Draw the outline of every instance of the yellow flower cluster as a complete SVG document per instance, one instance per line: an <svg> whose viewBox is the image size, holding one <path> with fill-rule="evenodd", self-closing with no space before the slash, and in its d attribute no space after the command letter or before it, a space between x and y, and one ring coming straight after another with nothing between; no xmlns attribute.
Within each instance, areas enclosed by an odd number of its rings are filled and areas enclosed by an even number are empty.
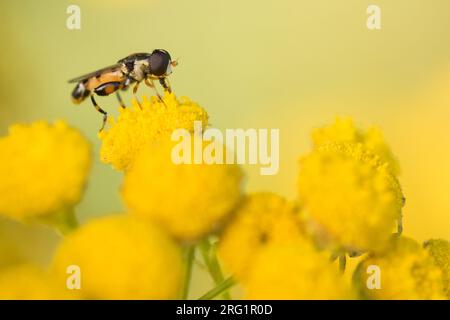
<svg viewBox="0 0 450 320"><path fill-rule="evenodd" d="M404 199L398 179L399 165L378 129L361 130L355 127L351 119L339 118L332 124L313 131L313 150L301 159L298 180L298 199L292 202L272 193L265 192L243 195L243 172L238 165L195 161L197 149L193 122L200 121L205 128L209 116L199 105L186 98L179 100L172 94L166 92L163 103L155 97L121 110L117 120L111 120L109 130L100 133L102 161L123 172L121 196L128 210L126 214L112 215L92 220L67 234L56 250L48 273L30 265L21 265L0 270L0 298L38 299L174 299L188 296L190 277L193 264L199 256L194 250L199 249L205 266L217 286L203 297L229 297L228 286L239 280L246 299L439 299L450 298L450 243L443 240L430 240L422 247L412 240L393 234L396 224L401 219ZM37 219L44 222L68 223L67 214L81 198L90 166L90 145L78 132L59 120L53 124L43 122L12 126L9 135L0 139L0 214L19 220ZM367 252L353 275L353 283L344 277L330 258L339 255L342 262L346 252ZM174 158L179 150L169 138L175 129L187 129L192 142L188 163L179 164ZM381 272L381 288L372 290L366 285L370 275L367 271L369 266L377 266ZM77 266L72 276L80 278L81 289L68 290L69 267ZM216 141L214 151L226 154L227 148ZM202 156L211 148L203 141L201 147ZM231 277L226 279L221 270L222 262Z"/></svg>
<svg viewBox="0 0 450 320"><path fill-rule="evenodd" d="M69 127L64 121L57 121L53 124L42 121L38 121L29 125L17 124L10 127L8 136L0 138L0 214L18 220L37 217L43 217L54 213L68 210L79 202L83 193L91 163L91 146L77 130Z"/></svg>
<svg viewBox="0 0 450 320"><path fill-rule="evenodd" d="M425 247L434 260L434 261L441 270L443 275L443 282L444 290L446 294L448 299L450 299L450 242L442 239L434 239L426 242Z"/></svg>
<svg viewBox="0 0 450 320"><path fill-rule="evenodd" d="M312 133L312 138L314 147L318 147L325 144L332 143L361 143L366 149L380 157L381 161L385 162L389 165L389 169L394 175L398 175L400 172L400 167L398 162L384 139L382 132L377 127L372 127L365 131L356 127L352 119L348 117L336 117L335 122L330 125L315 129Z"/></svg>
<svg viewBox="0 0 450 320"><path fill-rule="evenodd" d="M8 299L19 300L37 300L60 299L64 299L77 298L77 296L69 294L53 277L34 265L23 264L6 268L0 272L0 300Z"/></svg>
<svg viewBox="0 0 450 320"><path fill-rule="evenodd" d="M244 280L248 275L252 262L261 250L272 244L288 244L303 238L300 223L293 206L281 197L271 193L257 193L247 196L235 213L234 219L228 224L220 238L219 255L230 272L240 280Z"/></svg>
<svg viewBox="0 0 450 320"><path fill-rule="evenodd" d="M175 299L179 296L183 274L183 263L180 249L170 237L156 226L138 221L127 215L114 215L94 220L78 229L65 238L56 252L51 270L59 277L61 283L65 283L67 278L67 267L73 265L79 266L81 273L81 293L85 298L94 299Z"/></svg>
<svg viewBox="0 0 450 320"><path fill-rule="evenodd" d="M424 249L412 239L402 237L400 238L395 237L391 242L390 247L383 253L371 255L361 262L354 274L354 281L364 297L371 299L399 299L403 300L408 299L445 299L443 289L442 272L425 249ZM369 266L376 266L379 268L381 281L380 288L375 288L369 289L367 283L371 274L367 272Z"/></svg>
<svg viewBox="0 0 450 320"><path fill-rule="evenodd" d="M249 278L244 285L246 292L245 298L250 299L309 299L313 300L334 299L354 299L356 296L351 287L333 266L330 262L328 257L303 241L297 244L294 242L287 245L271 244L256 257L249 272Z"/></svg>
<svg viewBox="0 0 450 320"><path fill-rule="evenodd" d="M301 169L298 181L300 200L307 218L312 220L316 226L332 240L332 246L351 251L370 250L380 250L385 246L394 228L396 222L401 216L401 209L403 205L403 196L398 181L390 172L387 165L376 155L367 150L361 143L338 143L332 142L319 146L301 160Z"/></svg>
<svg viewBox="0 0 450 320"><path fill-rule="evenodd" d="M332 266L326 253L318 251L304 233L298 213L295 207L280 196L270 193L256 193L247 196L236 211L233 218L228 224L220 238L219 245L219 255L227 269L242 283L245 291L245 298L250 299L349 299L355 297L350 286L339 274L338 270Z"/></svg>
<svg viewBox="0 0 450 320"><path fill-rule="evenodd" d="M162 225L176 238L184 240L196 240L217 229L220 224L231 212L241 198L241 194L243 174L239 166L223 164L174 164L171 158L174 143L167 139L153 145L148 145L138 156L132 168L126 173L122 190L123 198L131 213L143 218L155 221Z"/></svg>
<svg viewBox="0 0 450 320"><path fill-rule="evenodd" d="M192 132L194 127L194 121L201 121L203 129L208 123L208 115L204 109L200 107L197 103L193 102L186 97L178 100L173 93L166 93L163 98L164 104L154 96L150 100L145 96L139 106L135 100L131 108L120 108L120 114L117 121L110 117L110 129L101 131L99 134L102 144L100 152L102 161L113 166L117 170L127 170L136 158L141 149L147 144L152 143L168 136L176 129L186 129Z"/></svg>

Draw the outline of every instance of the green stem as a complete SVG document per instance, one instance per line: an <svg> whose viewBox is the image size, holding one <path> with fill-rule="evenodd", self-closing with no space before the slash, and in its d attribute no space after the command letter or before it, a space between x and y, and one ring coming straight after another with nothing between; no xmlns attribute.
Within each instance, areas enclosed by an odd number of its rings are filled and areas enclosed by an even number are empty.
<svg viewBox="0 0 450 320"><path fill-rule="evenodd" d="M78 221L73 211L72 213L67 214L66 218L62 220L60 224L58 225L58 229L62 235L66 236L66 235L75 230L78 226Z"/></svg>
<svg viewBox="0 0 450 320"><path fill-rule="evenodd" d="M342 273L344 273L346 268L346 255L345 253L339 256L339 268Z"/></svg>
<svg viewBox="0 0 450 320"><path fill-rule="evenodd" d="M228 278L220 283L215 287L199 298L199 300L210 300L225 292L229 289L236 284L235 280L231 277Z"/></svg>
<svg viewBox="0 0 450 320"><path fill-rule="evenodd" d="M216 286L224 282L225 278L221 269L216 253L214 246L210 243L208 239L206 239L200 242L199 247L207 268ZM225 291L223 294L223 298L227 300L231 299L229 292Z"/></svg>
<svg viewBox="0 0 450 320"><path fill-rule="evenodd" d="M402 236L401 235L403 231L403 218L402 214L401 214L397 221L397 232L398 236Z"/></svg>
<svg viewBox="0 0 450 320"><path fill-rule="evenodd" d="M50 215L37 218L33 221L50 226L63 236L67 235L78 227L78 223L73 207L71 208L67 208L56 213Z"/></svg>
<svg viewBox="0 0 450 320"><path fill-rule="evenodd" d="M181 298L185 301L188 297L188 296L190 285L192 274L192 269L194 261L195 253L195 245L191 245L191 246L187 248L186 257L186 263L185 276Z"/></svg>

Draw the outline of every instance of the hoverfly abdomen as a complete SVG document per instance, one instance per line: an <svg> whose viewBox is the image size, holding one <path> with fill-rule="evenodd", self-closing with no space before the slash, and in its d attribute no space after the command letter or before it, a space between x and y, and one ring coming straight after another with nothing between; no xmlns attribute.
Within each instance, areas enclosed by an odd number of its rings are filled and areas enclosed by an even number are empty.
<svg viewBox="0 0 450 320"><path fill-rule="evenodd" d="M114 81L116 82L110 82L104 83L94 89L94 93L95 93L100 96L107 96L115 92L116 90L124 88L125 86L124 82Z"/></svg>
<svg viewBox="0 0 450 320"><path fill-rule="evenodd" d="M82 102L85 98L89 96L90 92L86 87L84 83L83 82L79 82L76 86L72 92L71 97L72 95L72 101L76 104L78 104Z"/></svg>

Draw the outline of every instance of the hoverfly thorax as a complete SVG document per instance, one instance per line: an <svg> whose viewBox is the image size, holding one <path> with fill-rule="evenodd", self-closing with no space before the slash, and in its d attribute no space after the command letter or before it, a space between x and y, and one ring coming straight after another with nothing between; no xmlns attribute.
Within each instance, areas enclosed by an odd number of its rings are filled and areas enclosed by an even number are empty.
<svg viewBox="0 0 450 320"><path fill-rule="evenodd" d="M149 70L149 66L148 59L151 54L147 53L137 53L128 56L118 61L120 65L120 69L124 75L138 82L144 80L148 74Z"/></svg>
<svg viewBox="0 0 450 320"><path fill-rule="evenodd" d="M147 59L132 59L134 60L129 60L122 63L122 67L121 68L122 72L130 78L136 81L140 81L144 80L147 76L149 72L149 64Z"/></svg>

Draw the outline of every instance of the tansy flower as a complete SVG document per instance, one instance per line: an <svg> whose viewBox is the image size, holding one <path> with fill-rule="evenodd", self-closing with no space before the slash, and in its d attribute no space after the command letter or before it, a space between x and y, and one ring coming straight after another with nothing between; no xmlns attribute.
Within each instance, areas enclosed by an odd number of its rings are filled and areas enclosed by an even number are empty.
<svg viewBox="0 0 450 320"><path fill-rule="evenodd" d="M68 266L75 265L80 267L81 283L81 294L90 299L174 299L178 297L183 277L183 264L180 249L167 234L153 225L139 221L128 215L114 215L94 220L79 228L64 239L57 251L53 260L52 269L61 280L65 282L68 276L66 272Z"/></svg>
<svg viewBox="0 0 450 320"><path fill-rule="evenodd" d="M25 264L23 265L12 266L0 271L0 300L35 300L64 299L75 298L74 295L66 291L64 287L60 285L55 279L45 272L37 267L32 265Z"/></svg>
<svg viewBox="0 0 450 320"><path fill-rule="evenodd" d="M87 140L76 130L69 127L64 121L56 121L53 125L43 121L38 121L29 125L17 124L10 127L8 136L0 138L0 213L16 220L23 220L29 218L47 218L52 215L70 210L80 200L83 193L91 163L91 147Z"/></svg>
<svg viewBox="0 0 450 320"><path fill-rule="evenodd" d="M132 107L128 108L120 108L120 114L117 121L110 117L110 128L99 133L102 144L100 152L101 160L106 163L111 165L118 170L124 170L128 169L142 148L146 145L168 136L176 129L186 129L193 132L194 128L194 121L202 121L202 127L206 127L208 123L208 116L205 110L196 103L183 96L179 101L173 93L166 93L163 99L164 103L153 96L150 101L145 95L140 107L135 100Z"/></svg>
<svg viewBox="0 0 450 320"><path fill-rule="evenodd" d="M443 275L444 290L446 294L448 299L450 299L450 242L445 240L439 239L434 239L426 242L425 247L434 260L437 265L441 270Z"/></svg>
<svg viewBox="0 0 450 320"><path fill-rule="evenodd" d="M300 244L293 243L289 245L272 244L262 249L260 253L255 259L250 270L248 279L244 284L245 298L250 299L309 299L313 300L332 299L353 299L355 296L350 286L339 273L337 269L330 262L328 256L318 252L310 245L305 242L298 243Z"/></svg>
<svg viewBox="0 0 450 320"><path fill-rule="evenodd" d="M297 218L293 206L281 197L270 193L258 193L247 196L234 215L233 219L227 226L220 238L219 245L219 255L227 268L237 279L244 280L248 275L248 271L252 262L261 250L274 243L291 243L302 238L301 229Z"/></svg>
<svg viewBox="0 0 450 320"><path fill-rule="evenodd" d="M387 244L396 222L400 217L403 204L403 196L398 182L386 165L379 157L366 150L362 144L346 143L328 143L317 148L302 159L298 183L300 200L309 225L313 225L317 235L327 235L322 240L327 241L337 248L351 251L372 250L380 250Z"/></svg>
<svg viewBox="0 0 450 320"><path fill-rule="evenodd" d="M175 143L169 140L165 140L143 149L130 170L126 173L122 190L123 198L131 213L142 218L154 220L165 227L176 238L184 240L195 240L215 230L218 226L232 211L241 197L242 171L238 165L216 164L174 164L171 157L173 147Z"/></svg>
<svg viewBox="0 0 450 320"><path fill-rule="evenodd" d="M443 291L441 270L436 265L426 250L413 240L403 237L400 238L396 237L391 240L391 246L383 253L371 255L361 262L354 273L354 282L359 289L364 297L371 299L398 299L402 300L409 299L445 299ZM380 289L371 287L372 277L380 276ZM372 273L368 268L370 266L375 266L379 268L379 274Z"/></svg>
<svg viewBox="0 0 450 320"><path fill-rule="evenodd" d="M388 164L391 171L394 175L398 175L400 172L400 167L397 160L385 140L381 131L375 127L370 128L365 131L356 127L354 124L352 119L347 117L337 117L334 123L330 125L315 129L312 133L312 137L314 148L331 142L344 143L350 142L355 143L360 143L370 151L380 157L380 159Z"/></svg>

